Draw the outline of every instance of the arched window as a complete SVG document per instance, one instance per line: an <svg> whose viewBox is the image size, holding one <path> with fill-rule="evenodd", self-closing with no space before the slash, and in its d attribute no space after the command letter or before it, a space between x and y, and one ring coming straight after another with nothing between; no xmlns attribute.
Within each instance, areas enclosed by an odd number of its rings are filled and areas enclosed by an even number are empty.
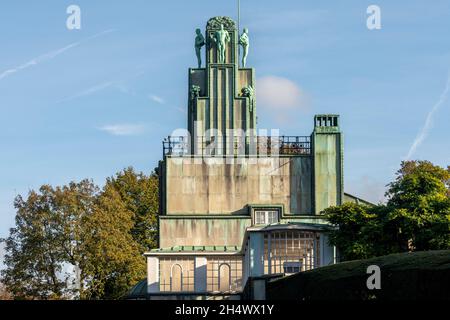
<svg viewBox="0 0 450 320"><path fill-rule="evenodd" d="M229 265L225 263L224 263L219 266L219 291L222 292L226 292L230 291L231 287L231 270Z"/></svg>
<svg viewBox="0 0 450 320"><path fill-rule="evenodd" d="M180 264L175 264L171 266L170 286L170 291L178 292L182 291L183 283L183 270Z"/></svg>

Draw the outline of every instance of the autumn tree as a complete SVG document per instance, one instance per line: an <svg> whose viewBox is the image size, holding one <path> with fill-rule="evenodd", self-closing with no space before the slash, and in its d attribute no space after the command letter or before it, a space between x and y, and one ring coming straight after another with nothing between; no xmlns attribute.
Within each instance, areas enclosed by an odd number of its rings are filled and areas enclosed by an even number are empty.
<svg viewBox="0 0 450 320"><path fill-rule="evenodd" d="M67 272L70 265L79 266L81 260L86 258L85 252L80 251L79 245L82 241L83 233L81 222L89 214L98 189L90 180L84 180L78 183L72 182L66 186L54 188L48 185L44 185L37 191L30 191L26 199L19 195L15 198L16 218L16 226L10 230L10 235L5 241L5 261L6 269L2 271L3 281L10 291L16 298L31 299L53 299L70 298L74 293L75 289L70 283L71 275Z"/></svg>
<svg viewBox="0 0 450 320"><path fill-rule="evenodd" d="M127 168L106 181L105 187L101 190L90 180L85 180L58 187L44 185L37 191L31 190L27 197L17 196L15 200L16 216L16 224L5 241L5 263L6 269L1 272L1 280L12 295L18 299L66 299L70 298L91 299L112 299L119 298L135 283L145 277L145 260L142 254L156 245L156 233L158 206L158 177L154 174L147 176L142 173L137 173L131 168Z"/></svg>
<svg viewBox="0 0 450 320"><path fill-rule="evenodd" d="M81 299L117 299L124 295L134 284L145 277L145 260L140 249L140 244L133 239L132 231L135 225L135 213L127 208L127 204L123 202L120 194L111 184L107 184L101 194L96 200L91 215L83 221L83 228L85 232L85 237L80 249L88 256L81 268L85 276L86 289L82 294Z"/></svg>
<svg viewBox="0 0 450 320"><path fill-rule="evenodd" d="M158 178L157 174L154 172L149 175L142 173L136 173L131 166L118 173L113 177L107 178L106 185L115 189L118 193L127 209L134 213L133 220L134 224L131 230L132 235L134 240L138 242L142 253L156 247L157 245L157 220L159 207Z"/></svg>
<svg viewBox="0 0 450 320"><path fill-rule="evenodd" d="M6 287L0 282L0 300L11 300L12 298L11 294L7 291Z"/></svg>

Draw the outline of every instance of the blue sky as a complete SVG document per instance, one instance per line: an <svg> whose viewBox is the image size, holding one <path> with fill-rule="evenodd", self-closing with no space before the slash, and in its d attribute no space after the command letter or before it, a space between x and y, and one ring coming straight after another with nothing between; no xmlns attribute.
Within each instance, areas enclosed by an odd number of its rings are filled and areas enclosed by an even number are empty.
<svg viewBox="0 0 450 320"><path fill-rule="evenodd" d="M26 1L2 1L0 16L0 237L6 236L14 223L13 198L47 183L58 185L88 177L101 185L105 178L130 165L149 173L161 157L161 140L175 129L186 126L187 69L196 65L193 43L195 27L204 28L208 18L218 15L236 16L236 1L192 0L142 1L58 0ZM409 152L418 134L429 118L425 132L411 155L412 159L427 159L442 166L450 165L450 104L446 89L450 67L450 4L449 0L421 1L309 1L287 0L269 1L243 0L241 25L250 28L251 44L248 65L256 68L259 128L280 128L283 134L307 135L311 133L313 115L319 113L339 113L345 137L345 190L375 201L381 200L384 188ZM366 26L366 9L371 3L381 7L382 30L369 31ZM66 9L72 3L81 7L81 30L66 29ZM280 107L271 103L278 90L291 99ZM258 84L269 89L258 95Z"/></svg>

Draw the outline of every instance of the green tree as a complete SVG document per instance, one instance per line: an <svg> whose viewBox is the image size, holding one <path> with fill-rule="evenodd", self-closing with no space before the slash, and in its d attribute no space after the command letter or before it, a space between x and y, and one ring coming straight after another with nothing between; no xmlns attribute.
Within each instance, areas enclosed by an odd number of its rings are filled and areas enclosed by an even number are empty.
<svg viewBox="0 0 450 320"><path fill-rule="evenodd" d="M323 212L329 221L336 229L330 232L329 237L330 243L338 245L340 254L344 260L364 259L377 255L380 250L378 246L374 245L382 232L382 227L374 209L368 206L351 203L345 203L345 204L328 208Z"/></svg>
<svg viewBox="0 0 450 320"><path fill-rule="evenodd" d="M445 169L434 165L428 161L403 161L394 181L388 185L389 189L386 194L388 198L387 207L389 213L386 218L386 227L398 234L396 246L403 251L410 249L419 250L446 249L450 247L450 198L449 194L450 168Z"/></svg>
<svg viewBox="0 0 450 320"><path fill-rule="evenodd" d="M335 228L330 233L330 243L337 246L343 260L361 259L393 253L410 251L446 249L450 248L450 195L449 190L450 168L444 169L427 161L406 161L401 163L401 167L395 180L389 184L386 196L388 200L385 205L369 206L348 203L324 210L325 216Z"/></svg>

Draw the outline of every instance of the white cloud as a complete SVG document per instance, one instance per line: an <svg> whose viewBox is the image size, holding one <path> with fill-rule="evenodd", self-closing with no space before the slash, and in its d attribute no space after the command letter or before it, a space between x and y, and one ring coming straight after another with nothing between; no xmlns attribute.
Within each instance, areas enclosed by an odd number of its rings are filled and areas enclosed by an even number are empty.
<svg viewBox="0 0 450 320"><path fill-rule="evenodd" d="M258 107L259 106L272 109L305 109L308 105L308 98L302 89L294 82L286 78L274 76L268 76L257 79L256 91Z"/></svg>
<svg viewBox="0 0 450 320"><path fill-rule="evenodd" d="M160 104L164 104L165 102L166 101L162 98L156 95L152 95L154 94L150 95L149 96L149 97L151 100L156 102Z"/></svg>
<svg viewBox="0 0 450 320"><path fill-rule="evenodd" d="M115 30L111 29L96 34L90 37L85 39L68 45L59 49L49 52L37 57L32 59L25 63L16 67L11 68L0 73L0 80L1 80L7 77L20 71L36 65L43 62L50 60L70 49L78 46L86 41L91 40L114 31Z"/></svg>
<svg viewBox="0 0 450 320"><path fill-rule="evenodd" d="M436 104L432 107L427 116L424 125L419 132L410 148L406 157L406 160L409 160L414 154L419 146L421 145L428 135L429 131L433 128L433 119L434 115L441 106L447 99L448 94L450 90L450 73L447 80L446 86L444 90L441 94L439 99Z"/></svg>
<svg viewBox="0 0 450 320"><path fill-rule="evenodd" d="M145 126L138 124L117 124L113 125L107 125L97 128L100 130L116 136L126 136L139 135L145 132Z"/></svg>

